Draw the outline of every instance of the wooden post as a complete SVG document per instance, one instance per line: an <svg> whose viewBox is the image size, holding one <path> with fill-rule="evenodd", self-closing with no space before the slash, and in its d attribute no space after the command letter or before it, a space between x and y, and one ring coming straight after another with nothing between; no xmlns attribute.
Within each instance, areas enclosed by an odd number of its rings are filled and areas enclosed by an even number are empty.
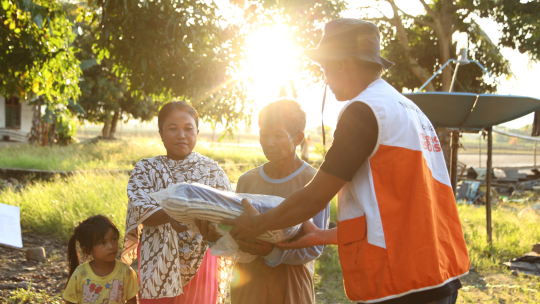
<svg viewBox="0 0 540 304"><path fill-rule="evenodd" d="M537 169L536 155L537 147L537 141L534 141L534 169Z"/></svg>
<svg viewBox="0 0 540 304"><path fill-rule="evenodd" d="M479 139L479 168L483 167L481 165L481 151L482 153L481 145L482 133L484 132L480 132Z"/></svg>
<svg viewBox="0 0 540 304"><path fill-rule="evenodd" d="M451 136L451 152L450 171L450 175L451 183L454 194L455 195L456 194L457 180L457 166L459 142L459 131L452 131Z"/></svg>
<svg viewBox="0 0 540 304"><path fill-rule="evenodd" d="M491 200L491 193L492 171L492 127L490 127L486 129L487 131L487 151L486 174L486 195L485 193L486 201L486 217L487 237L487 241L490 245L492 242L492 233Z"/></svg>

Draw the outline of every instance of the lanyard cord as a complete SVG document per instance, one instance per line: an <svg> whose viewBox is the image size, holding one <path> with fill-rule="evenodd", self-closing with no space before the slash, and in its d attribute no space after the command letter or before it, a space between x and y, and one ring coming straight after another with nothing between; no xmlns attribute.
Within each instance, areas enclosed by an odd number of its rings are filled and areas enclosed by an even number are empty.
<svg viewBox="0 0 540 304"><path fill-rule="evenodd" d="M324 117L324 111L326 96L327 86L328 86L326 82L325 83L325 87L323 96L322 107L321 113L322 115L321 119L322 125L322 130L323 144L323 148L325 145L325 134Z"/></svg>

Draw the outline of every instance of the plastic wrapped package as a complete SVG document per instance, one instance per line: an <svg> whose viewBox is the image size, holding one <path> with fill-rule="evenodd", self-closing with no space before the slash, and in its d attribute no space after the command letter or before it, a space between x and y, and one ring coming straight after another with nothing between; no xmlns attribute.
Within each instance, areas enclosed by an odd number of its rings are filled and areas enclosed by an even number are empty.
<svg viewBox="0 0 540 304"><path fill-rule="evenodd" d="M242 199L248 198L255 208L261 213L273 208L280 204L285 199L275 196L253 194L235 193L217 190L208 186L200 184L179 183L170 186L166 189L150 194L151 197L157 201L168 215L179 222L186 224L191 232L199 232L194 223L194 219L206 220L212 223L217 224L224 219L234 218L240 216L243 211ZM217 225L217 232L224 235L212 248L212 254L218 256L229 257L239 259L240 263L255 258L238 250L238 246L228 234L227 226ZM278 230L268 231L257 238L272 243L276 243L288 240L296 235L299 232L301 224L289 228Z"/></svg>

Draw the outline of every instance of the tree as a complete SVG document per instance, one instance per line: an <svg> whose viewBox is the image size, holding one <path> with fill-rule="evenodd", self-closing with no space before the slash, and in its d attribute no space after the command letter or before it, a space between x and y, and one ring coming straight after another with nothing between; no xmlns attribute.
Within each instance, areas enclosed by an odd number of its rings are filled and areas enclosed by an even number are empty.
<svg viewBox="0 0 540 304"><path fill-rule="evenodd" d="M124 121L133 118L145 121L151 120L158 112L160 103L148 98L142 99L132 96L128 90L129 86L129 79L124 75L113 72L114 66L110 59L104 58L98 62L95 52L97 44L97 40L94 34L96 23L91 22L90 18L84 18L86 8L72 4L65 4L66 10L77 28L79 34L75 40L74 44L79 50L77 57L84 69L79 85L81 92L79 103L85 111L78 114L78 119L96 123L103 123L102 138L115 138L118 120Z"/></svg>
<svg viewBox="0 0 540 304"><path fill-rule="evenodd" d="M79 92L77 84L80 71L71 43L74 37L72 32L71 25L65 17L65 14L58 2L53 0L40 0L35 2L28 0L2 0L0 11L0 94L8 95L17 94L23 97L31 97L36 95L43 95L48 101L67 105L68 99L77 99Z"/></svg>
<svg viewBox="0 0 540 304"><path fill-rule="evenodd" d="M80 73L79 63L75 56L75 49L71 46L74 36L70 23L66 18L61 6L56 0L2 0L0 10L0 94L7 96L15 95L27 100L33 100L39 113L34 120L37 124L33 126L31 141L36 142L41 141L41 137L45 137L44 143L54 141L57 130L56 119L57 115L68 110L69 106L75 106L75 101L79 95L78 80ZM46 126L41 121L41 105L46 107Z"/></svg>
<svg viewBox="0 0 540 304"><path fill-rule="evenodd" d="M137 100L149 98L160 101L175 99L187 100L198 110L202 120L224 124L230 133L239 121L246 121L249 125L251 110L249 104L251 100L247 91L248 81L239 77L246 54L245 38L255 27L273 22L274 17L280 16L299 33L298 37L302 45L313 45L319 42L322 26L314 27L317 22L324 22L336 17L344 7L343 1L233 1L232 7L243 9L241 14L233 20L228 20L221 15L219 7L213 2L197 0L146 1L115 0L106 1L100 0L94 3L99 9L94 8L94 21L98 23L99 59L107 58L113 63L113 71L117 76L126 75L129 94ZM318 67L314 73L320 73Z"/></svg>
<svg viewBox="0 0 540 304"><path fill-rule="evenodd" d="M395 67L388 71L387 77L394 86L399 89L407 88L412 89L420 87L438 69L449 60L456 57L456 46L452 39L453 33L465 31L468 35L471 57L483 63L491 73L497 76L511 74L508 61L500 54L497 47L470 16L487 10L490 1L484 0L470 0L456 2L452 0L435 0L430 5L423 0L418 0L425 9L425 14L416 16L405 13L393 0L381 0L377 3L388 3L392 9L393 16L389 17L381 13L375 17L364 14L368 18L378 23L382 33L382 43L384 47L384 54L396 63ZM486 84L481 80L483 72L474 65L459 67L463 71L457 75L461 85L455 86L459 90L482 93L495 91L495 86ZM427 91L449 91L452 79L452 69L446 67L442 72L441 77L437 77L425 87ZM379 7L367 7L371 9L375 9L380 12Z"/></svg>
<svg viewBox="0 0 540 304"><path fill-rule="evenodd" d="M536 1L529 1L525 3L518 0L500 0L489 2L489 9L481 12L480 16L485 17L489 16L494 18L494 20L503 26L502 35L500 42L501 46L509 47L514 49L518 49L521 53L528 53L531 59L535 61L540 60L540 33L538 17L540 14L540 2Z"/></svg>

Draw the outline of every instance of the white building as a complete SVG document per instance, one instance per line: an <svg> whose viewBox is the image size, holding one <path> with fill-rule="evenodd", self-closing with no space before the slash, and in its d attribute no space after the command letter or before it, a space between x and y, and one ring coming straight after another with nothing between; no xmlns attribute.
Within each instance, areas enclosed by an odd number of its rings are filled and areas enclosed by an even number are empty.
<svg viewBox="0 0 540 304"><path fill-rule="evenodd" d="M27 141L27 135L31 132L33 113L33 107L23 102L17 97L8 98L0 97L0 140L23 141Z"/></svg>

